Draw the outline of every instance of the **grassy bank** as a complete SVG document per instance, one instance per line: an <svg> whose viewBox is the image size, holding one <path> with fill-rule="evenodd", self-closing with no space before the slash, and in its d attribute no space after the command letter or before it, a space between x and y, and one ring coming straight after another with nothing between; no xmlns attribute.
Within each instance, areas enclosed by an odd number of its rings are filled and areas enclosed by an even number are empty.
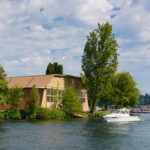
<svg viewBox="0 0 150 150"><path fill-rule="evenodd" d="M28 112L24 111L25 110L11 109L7 110L2 112L0 112L0 119L3 120L19 120L32 119L30 118L39 120L54 119L64 119L71 116L68 115L68 114L63 111L54 109L43 108L39 107L37 110L35 115L31 117L32 116L29 116Z"/></svg>
<svg viewBox="0 0 150 150"><path fill-rule="evenodd" d="M29 116L28 112L27 112L24 110L11 109L1 112L0 113L0 119L3 120L24 120L33 119L42 120L55 119L59 119L74 118L78 118L76 117L83 118L88 118L90 117L90 113L86 112L85 113L83 112L77 115L71 115L61 110L51 109L39 107L37 110L35 115L33 116ZM95 117L97 118L101 118L105 115L109 114L111 112L109 111L98 111L95 113Z"/></svg>

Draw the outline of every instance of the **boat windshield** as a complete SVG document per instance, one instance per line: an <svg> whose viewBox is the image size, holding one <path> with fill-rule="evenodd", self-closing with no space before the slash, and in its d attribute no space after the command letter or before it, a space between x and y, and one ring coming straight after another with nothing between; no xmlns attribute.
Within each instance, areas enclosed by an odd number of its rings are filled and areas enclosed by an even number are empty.
<svg viewBox="0 0 150 150"><path fill-rule="evenodd" d="M119 114L128 114L130 112L126 109L127 110L123 109L116 109L118 110L114 110L113 112Z"/></svg>

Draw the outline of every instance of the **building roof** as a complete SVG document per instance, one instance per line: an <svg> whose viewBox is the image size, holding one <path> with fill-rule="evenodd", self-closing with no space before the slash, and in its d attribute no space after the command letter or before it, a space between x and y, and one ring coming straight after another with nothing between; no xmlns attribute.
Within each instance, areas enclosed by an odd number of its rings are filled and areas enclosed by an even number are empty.
<svg viewBox="0 0 150 150"><path fill-rule="evenodd" d="M77 77L69 75L51 74L53 75L46 75L30 76L26 76L14 77L10 77L6 78L6 79L8 83L9 88L11 88L16 86L20 86L22 88L31 88L35 85L39 88L45 88L50 81L52 77L68 77L73 78L80 79L80 77Z"/></svg>

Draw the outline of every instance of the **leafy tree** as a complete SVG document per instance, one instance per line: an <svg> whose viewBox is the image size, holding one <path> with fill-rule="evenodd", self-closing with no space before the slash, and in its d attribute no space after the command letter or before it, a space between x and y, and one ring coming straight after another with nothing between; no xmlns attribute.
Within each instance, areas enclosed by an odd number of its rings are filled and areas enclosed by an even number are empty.
<svg viewBox="0 0 150 150"><path fill-rule="evenodd" d="M4 95L7 94L8 89L8 85L6 81L5 80L1 80L0 78L0 95Z"/></svg>
<svg viewBox="0 0 150 150"><path fill-rule="evenodd" d="M129 72L120 72L122 73L118 73L114 75L112 84L113 84L114 91L112 96L114 99L114 105L115 103L117 107L120 106L124 107L126 106L130 106L132 107L139 103L139 99L140 93L139 89L136 87L136 83L133 78L130 74Z"/></svg>
<svg viewBox="0 0 150 150"><path fill-rule="evenodd" d="M107 80L106 83L105 82L103 89L104 87L103 92L101 95L101 99L98 103L99 106L105 106L105 110L107 110L108 106L108 105L113 103L113 97L114 87L112 85L111 80Z"/></svg>
<svg viewBox="0 0 150 150"><path fill-rule="evenodd" d="M75 113L80 113L81 111L81 106L79 101L77 97L77 95L75 91L72 87L67 87L65 91L64 92L62 100L62 107L64 111L72 115L77 114Z"/></svg>
<svg viewBox="0 0 150 150"><path fill-rule="evenodd" d="M20 105L22 102L23 93L22 88L21 88L17 86L13 88L10 88L8 91L8 103L13 107L11 108L17 109Z"/></svg>
<svg viewBox="0 0 150 150"><path fill-rule="evenodd" d="M114 34L112 34L112 26L107 23L102 25L98 24L98 28L96 29L87 36L87 41L84 49L84 53L82 57L82 69L84 73L84 76L83 74L81 75L83 83L87 89L88 93L88 97L89 101L90 109L92 116L94 116L95 107L96 107L98 101L102 101L102 95L105 90L104 86L106 82L116 71L118 63L117 56L118 58L117 48L118 50L118 45L114 37Z"/></svg>
<svg viewBox="0 0 150 150"><path fill-rule="evenodd" d="M63 67L60 63L60 65L56 62L52 63L49 63L47 67L46 72L47 76L49 74L63 74Z"/></svg>
<svg viewBox="0 0 150 150"><path fill-rule="evenodd" d="M0 67L0 79L3 80L4 80L7 75L5 72L5 71L1 65Z"/></svg>
<svg viewBox="0 0 150 150"><path fill-rule="evenodd" d="M0 66L0 98L1 102L0 100L0 106L2 103L2 105L6 104L6 100L5 97L6 99L6 95L8 91L8 84L6 80L5 81L6 74L2 66Z"/></svg>
<svg viewBox="0 0 150 150"><path fill-rule="evenodd" d="M40 98L38 90L35 85L34 87L33 85L31 92L30 93L29 100L27 102L27 110L29 117L30 119L30 117L34 117L36 114L36 112L39 106L39 102Z"/></svg>

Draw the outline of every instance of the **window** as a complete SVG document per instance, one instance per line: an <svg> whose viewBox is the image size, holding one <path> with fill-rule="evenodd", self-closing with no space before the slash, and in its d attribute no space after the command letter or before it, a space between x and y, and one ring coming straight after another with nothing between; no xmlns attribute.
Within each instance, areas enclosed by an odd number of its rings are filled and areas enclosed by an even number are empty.
<svg viewBox="0 0 150 150"><path fill-rule="evenodd" d="M47 102L57 102L57 101L62 99L62 95L63 91L62 90L54 89L47 89Z"/></svg>
<svg viewBox="0 0 150 150"><path fill-rule="evenodd" d="M85 102L86 96L86 92L80 91L79 92L78 90L77 95L81 103Z"/></svg>
<svg viewBox="0 0 150 150"><path fill-rule="evenodd" d="M51 90L49 89L47 89L47 95L50 95L51 94Z"/></svg>
<svg viewBox="0 0 150 150"><path fill-rule="evenodd" d="M50 102L51 101L51 97L49 96L47 96L47 101Z"/></svg>
<svg viewBox="0 0 150 150"><path fill-rule="evenodd" d="M81 103L85 102L85 98L80 98Z"/></svg>

